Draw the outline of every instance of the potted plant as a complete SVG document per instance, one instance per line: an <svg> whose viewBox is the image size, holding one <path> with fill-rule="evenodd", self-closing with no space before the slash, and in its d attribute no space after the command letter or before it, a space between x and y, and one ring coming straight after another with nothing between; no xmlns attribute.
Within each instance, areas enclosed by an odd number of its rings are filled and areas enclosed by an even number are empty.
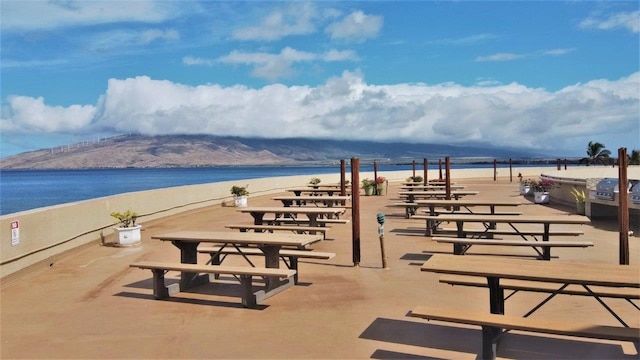
<svg viewBox="0 0 640 360"><path fill-rule="evenodd" d="M385 177L380 176L375 179L375 181L376 191L377 195L384 195L385 193L385 187L386 181L387 181Z"/></svg>
<svg viewBox="0 0 640 360"><path fill-rule="evenodd" d="M576 206L577 214L581 215L585 215L586 194L585 194L584 190L580 190L574 187L571 192L574 197L576 202Z"/></svg>
<svg viewBox="0 0 640 360"><path fill-rule="evenodd" d="M322 180L316 177L314 177L310 179L309 183L312 187L317 188L318 188L318 183L319 185L321 181Z"/></svg>
<svg viewBox="0 0 640 360"><path fill-rule="evenodd" d="M248 185L244 186L237 186L233 185L230 191L231 193L234 197L234 205L237 207L246 207L247 205L247 198L249 194L248 189L247 191Z"/></svg>
<svg viewBox="0 0 640 360"><path fill-rule="evenodd" d="M421 176L411 176L407 178L406 181L407 182L422 183L423 181L423 177Z"/></svg>
<svg viewBox="0 0 640 360"><path fill-rule="evenodd" d="M365 191L365 195L368 196L374 195L373 194L375 183L375 181L371 179L366 178L362 180L361 181L362 187Z"/></svg>
<svg viewBox="0 0 640 360"><path fill-rule="evenodd" d="M543 203L549 203L550 198L549 194L549 190L556 185L552 180L544 179L539 180L531 180L531 188L534 193L534 203L542 204Z"/></svg>
<svg viewBox="0 0 640 360"><path fill-rule="evenodd" d="M109 215L119 220L116 222L121 226L114 227L115 232L117 235L117 244L123 246L128 246L135 245L141 242L141 225L136 225L138 214L130 210L128 210L122 213L118 212L113 212Z"/></svg>
<svg viewBox="0 0 640 360"><path fill-rule="evenodd" d="M525 196L531 194L532 190L532 180L530 179L523 179L521 174L518 175L519 181L519 194Z"/></svg>

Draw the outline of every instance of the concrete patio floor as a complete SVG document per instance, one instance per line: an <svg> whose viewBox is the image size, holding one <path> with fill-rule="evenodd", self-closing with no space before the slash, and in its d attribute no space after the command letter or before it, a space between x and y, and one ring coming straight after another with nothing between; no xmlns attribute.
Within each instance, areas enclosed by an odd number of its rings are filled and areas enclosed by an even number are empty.
<svg viewBox="0 0 640 360"><path fill-rule="evenodd" d="M243 308L240 303L240 288L235 281L202 285L163 301L153 299L151 271L129 268L130 263L140 260L179 261L179 252L172 244L150 239L153 235L174 230L223 230L226 223L251 222L250 215L238 213L234 207L212 206L163 219L143 223L143 241L140 246L129 248L103 246L96 242L64 254L51 263L40 264L2 279L0 294L0 358L5 359L36 358L59 359L132 358L141 359L213 358L228 359L367 359L477 359L481 351L481 333L478 327L457 325L408 317L407 313L417 305L428 304L488 310L488 292L482 288L454 287L438 283L438 274L420 272L420 266L434 253L452 253L451 245L435 243L423 235L424 222L404 218L403 209L388 207L394 200L399 184L391 182L387 196L361 197L361 263L355 268L352 261L351 225L334 225L324 241L314 244L314 250L335 252L338 256L328 261L300 261L300 284L266 300L258 309ZM497 355L505 359L610 359L638 359L637 349L630 343L545 335L513 331L504 337ZM618 263L617 219L599 219L588 225L563 227L585 231L578 239L594 241L594 248L552 249L553 261L581 261ZM591 298L576 296L560 296L541 308L535 316L616 326L616 320ZM571 207L538 205L518 194L518 186L507 179L462 179L457 182L479 192L478 198L517 199L523 203L518 211L528 214L565 214L575 211ZM471 248L467 256L494 253L497 267L502 256L534 257L531 248L477 247ZM513 314L524 313L546 295L521 293L506 301L507 311ZM606 302L632 326L640 327L640 312L624 301L610 299ZM389 268L382 269L380 246L376 216L380 211L386 214L384 241ZM637 234L630 238L631 264L640 263L640 239ZM250 206L278 205L270 196L249 198ZM169 273L166 278L176 280L178 273ZM237 257L226 261L242 263L243 259ZM352 218L348 210L343 218Z"/></svg>

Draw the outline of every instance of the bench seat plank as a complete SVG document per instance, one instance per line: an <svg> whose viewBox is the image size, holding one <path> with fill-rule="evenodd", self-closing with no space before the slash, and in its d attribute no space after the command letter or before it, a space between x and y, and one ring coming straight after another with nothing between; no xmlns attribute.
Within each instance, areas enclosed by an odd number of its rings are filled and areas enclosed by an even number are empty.
<svg viewBox="0 0 640 360"><path fill-rule="evenodd" d="M263 290L253 293L252 282L252 276L261 276L272 277L282 279L289 279L296 275L296 271L291 269L232 266L209 265L181 263L150 261L140 261L129 265L132 267L151 270L153 274L153 290L155 299L163 299L169 297L180 290L174 286L167 287L164 280L164 276L167 271L176 271L197 273L218 274L227 274L239 277L243 289L242 294L242 304L246 307L255 307L259 301L280 292L293 284L290 281L286 284L271 290L268 293Z"/></svg>
<svg viewBox="0 0 640 360"><path fill-rule="evenodd" d="M509 229L504 230L498 229L478 229L476 230L464 230L465 234L480 235L484 234L499 235L507 235L520 236L520 234L524 235L533 236L543 236L545 231L539 230L523 230L518 233L513 230ZM549 233L550 236L579 236L584 234L584 232L579 230L550 230ZM440 232L448 232L457 233L457 228L442 228L437 231ZM412 218L416 218L415 216Z"/></svg>
<svg viewBox="0 0 640 360"><path fill-rule="evenodd" d="M480 239L457 238L451 237L433 237L432 240L438 242L458 244L469 245L481 245L514 246L545 247L589 247L595 245L590 241L535 241L513 240Z"/></svg>
<svg viewBox="0 0 640 360"><path fill-rule="evenodd" d="M482 354L484 359L495 359L497 347L503 330L516 330L540 333L610 340L634 342L640 341L640 328L623 327L577 323L573 321L567 321L561 322L536 318L528 318L506 315L475 312L462 309L454 309L438 308L430 306L419 306L409 312L409 316L425 319L473 325L482 326L483 346Z"/></svg>
<svg viewBox="0 0 640 360"><path fill-rule="evenodd" d="M524 291L550 293L556 292L559 288L559 284L509 279L502 279L499 286L504 289L516 291ZM631 299L640 299L640 289L636 288L618 288L590 286L592 293L599 297ZM488 287L487 280L483 277L456 275L441 275L439 282L454 285L481 287ZM591 296L591 294L581 286L573 284L559 292L562 294L584 296Z"/></svg>
<svg viewBox="0 0 640 360"><path fill-rule="evenodd" d="M285 223L292 224L307 224L311 221L309 219L291 218L281 217L276 219L272 218L264 218L262 222L270 224L276 223L281 224ZM329 224L347 224L351 221L349 219L345 219L329 218L331 219L323 218L316 219L318 224L326 225Z"/></svg>

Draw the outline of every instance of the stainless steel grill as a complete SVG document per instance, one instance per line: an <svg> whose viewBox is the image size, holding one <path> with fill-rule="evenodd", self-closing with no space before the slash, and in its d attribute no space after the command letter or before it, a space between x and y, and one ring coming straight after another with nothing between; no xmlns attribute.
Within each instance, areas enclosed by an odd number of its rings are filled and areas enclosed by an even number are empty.
<svg viewBox="0 0 640 360"><path fill-rule="evenodd" d="M634 184L630 192L631 196L631 202L634 203L640 203L640 181Z"/></svg>
<svg viewBox="0 0 640 360"><path fill-rule="evenodd" d="M615 193L619 191L618 184L618 179L612 178L605 178L598 182L596 186L596 191L595 198L603 200L611 200L611 201L615 200Z"/></svg>

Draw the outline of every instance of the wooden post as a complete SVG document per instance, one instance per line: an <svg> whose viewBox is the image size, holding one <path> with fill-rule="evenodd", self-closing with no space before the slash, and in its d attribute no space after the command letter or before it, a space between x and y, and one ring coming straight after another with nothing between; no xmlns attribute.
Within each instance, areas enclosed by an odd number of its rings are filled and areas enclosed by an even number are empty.
<svg viewBox="0 0 640 360"><path fill-rule="evenodd" d="M375 159L373 163L374 175L374 184L375 182L374 191L374 195L378 195L378 191L377 180L378 177L377 172L377 162Z"/></svg>
<svg viewBox="0 0 640 360"><path fill-rule="evenodd" d="M564 170L567 170L567 160L565 157L564 162Z"/></svg>
<svg viewBox="0 0 640 360"><path fill-rule="evenodd" d="M618 177L619 197L619 202L618 206L619 212L619 236L620 250L619 264L624 265L629 265L629 218L628 195L628 182L627 171L628 161L626 148L618 148L618 159L619 173Z"/></svg>
<svg viewBox="0 0 640 360"><path fill-rule="evenodd" d="M415 179L416 173L416 163L414 159L412 162L412 175Z"/></svg>
<svg viewBox="0 0 640 360"><path fill-rule="evenodd" d="M359 158L355 157L351 159L351 174L352 192L351 196L352 206L352 244L353 252L352 257L354 266L359 266L360 260L360 216L359 185Z"/></svg>
<svg viewBox="0 0 640 360"><path fill-rule="evenodd" d="M446 182L445 183L446 195L446 199L449 200L451 199L451 189L450 168L450 158L448 155L445 159Z"/></svg>
<svg viewBox="0 0 640 360"><path fill-rule="evenodd" d="M509 162L509 170L510 178L510 182L513 182L513 178L512 165L512 160L510 157Z"/></svg>
<svg viewBox="0 0 640 360"><path fill-rule="evenodd" d="M559 158L557 160L557 170L560 171L561 169L561 162Z"/></svg>
<svg viewBox="0 0 640 360"><path fill-rule="evenodd" d="M427 185L428 183L428 160L429 159L425 158L423 160L423 181L423 185Z"/></svg>
<svg viewBox="0 0 640 360"><path fill-rule="evenodd" d="M443 178L442 169L442 159L439 159L439 180L445 179Z"/></svg>
<svg viewBox="0 0 640 360"><path fill-rule="evenodd" d="M494 158L493 162L494 176L493 174L494 183L497 179L497 160L495 159Z"/></svg>
<svg viewBox="0 0 640 360"><path fill-rule="evenodd" d="M341 196L345 196L346 194L346 162L343 158L340 161L340 192ZM351 189L354 189L353 185Z"/></svg>

